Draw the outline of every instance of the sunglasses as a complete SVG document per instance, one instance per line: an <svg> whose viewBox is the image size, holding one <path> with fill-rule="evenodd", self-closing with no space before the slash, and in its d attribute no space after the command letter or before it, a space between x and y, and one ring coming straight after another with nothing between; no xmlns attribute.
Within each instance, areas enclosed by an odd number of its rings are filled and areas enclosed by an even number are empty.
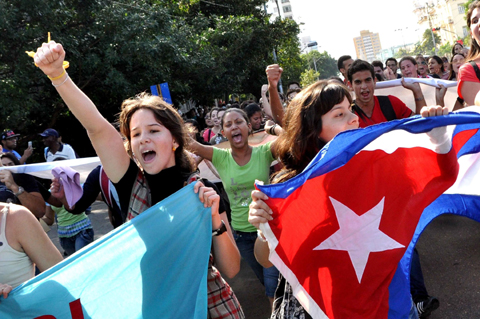
<svg viewBox="0 0 480 319"><path fill-rule="evenodd" d="M419 62L419 64L426 65L428 64L424 61L420 61L422 62Z"/></svg>

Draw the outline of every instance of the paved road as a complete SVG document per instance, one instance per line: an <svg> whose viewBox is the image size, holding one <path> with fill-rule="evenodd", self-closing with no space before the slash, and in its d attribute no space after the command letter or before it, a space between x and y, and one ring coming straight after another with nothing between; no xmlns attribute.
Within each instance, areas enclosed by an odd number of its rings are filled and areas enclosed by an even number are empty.
<svg viewBox="0 0 480 319"><path fill-rule="evenodd" d="M441 216L435 220L428 226L417 245L420 256L427 287L430 294L438 297L441 303L440 308L431 315L430 319L463 319L480 318L480 224L463 217L451 216ZM235 292L245 312L247 319L265 319L269 317L269 300L265 297L263 287L254 276L253 272L243 260L240 272L234 279L228 280ZM89 215L95 231L95 240L112 230L104 203L97 202L93 205L92 213ZM61 251L55 225L48 234L55 244Z"/></svg>
<svg viewBox="0 0 480 319"><path fill-rule="evenodd" d="M451 318L480 318L480 224L464 217L445 215L437 218L430 224L422 235L417 245L428 291L430 295L438 296L440 302L440 308L431 315L430 319Z"/></svg>

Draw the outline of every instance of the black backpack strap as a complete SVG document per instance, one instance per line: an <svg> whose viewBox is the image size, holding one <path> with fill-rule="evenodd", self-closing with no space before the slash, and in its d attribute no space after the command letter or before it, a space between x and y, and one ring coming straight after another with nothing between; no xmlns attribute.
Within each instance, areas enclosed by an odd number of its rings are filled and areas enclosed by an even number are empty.
<svg viewBox="0 0 480 319"><path fill-rule="evenodd" d="M379 102L380 108L387 121L389 121L397 119L396 115L390 100L387 96L377 96Z"/></svg>
<svg viewBox="0 0 480 319"><path fill-rule="evenodd" d="M470 64L473 68L475 72L478 79L480 80L480 70L477 65L474 61L470 60L469 62Z"/></svg>
<svg viewBox="0 0 480 319"><path fill-rule="evenodd" d="M365 121L368 117L367 116L361 108L357 105L355 99L351 105L353 111L361 118Z"/></svg>

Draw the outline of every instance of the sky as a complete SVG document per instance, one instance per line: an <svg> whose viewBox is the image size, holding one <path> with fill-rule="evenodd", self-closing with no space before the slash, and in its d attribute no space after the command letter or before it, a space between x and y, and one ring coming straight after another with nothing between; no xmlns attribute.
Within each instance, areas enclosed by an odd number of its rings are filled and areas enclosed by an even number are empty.
<svg viewBox="0 0 480 319"><path fill-rule="evenodd" d="M351 55L354 59L356 55L353 38L360 36L360 30L368 30L374 33L379 33L382 49L417 42L421 39L424 29L420 30L417 21L416 15L413 11L415 7L412 0L295 0L291 0L292 10L296 21L305 23L301 27L301 36L310 36L312 41L318 42L320 52L326 51L333 57L337 59L343 55Z"/></svg>

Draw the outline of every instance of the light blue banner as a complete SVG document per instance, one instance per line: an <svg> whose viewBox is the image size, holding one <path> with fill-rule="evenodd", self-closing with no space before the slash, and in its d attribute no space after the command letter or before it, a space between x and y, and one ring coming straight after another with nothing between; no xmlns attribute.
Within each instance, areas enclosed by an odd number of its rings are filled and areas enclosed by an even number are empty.
<svg viewBox="0 0 480 319"><path fill-rule="evenodd" d="M91 244L62 262L13 290L7 299L0 298L0 319L36 318L40 319L123 318L207 318L207 271L211 242L211 209L204 207L193 190L193 184L190 184L152 208Z"/></svg>

